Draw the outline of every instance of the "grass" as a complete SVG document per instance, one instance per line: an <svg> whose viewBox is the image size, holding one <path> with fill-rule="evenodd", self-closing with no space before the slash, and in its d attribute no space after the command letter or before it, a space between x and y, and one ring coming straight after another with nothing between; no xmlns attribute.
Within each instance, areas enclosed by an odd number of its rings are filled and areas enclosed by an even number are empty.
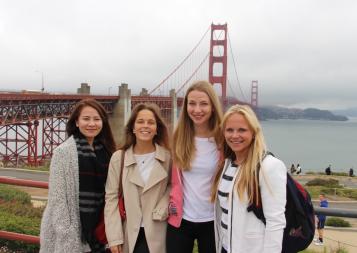
<svg viewBox="0 0 357 253"><path fill-rule="evenodd" d="M48 173L50 165L49 163L41 166L34 167L32 166L25 166L21 168L23 169L38 171L47 171Z"/></svg>
<svg viewBox="0 0 357 253"><path fill-rule="evenodd" d="M320 253L320 252L308 249L305 250L300 252L301 253ZM198 253L197 244L195 240L195 243L194 248L192 253ZM349 253L346 251L344 252L335 252L338 253ZM216 252L219 253L221 252Z"/></svg>
<svg viewBox="0 0 357 253"><path fill-rule="evenodd" d="M306 190L310 193L311 197L314 199L318 198L320 193L323 193L327 195L333 195L341 197L349 198L355 200L357 200L357 189L337 188L331 188L323 186L305 186Z"/></svg>
<svg viewBox="0 0 357 253"><path fill-rule="evenodd" d="M342 247L334 249L331 249L330 253L348 253L348 251ZM309 249L307 249L303 251L300 251L300 253L321 253L321 251L317 251ZM195 247L193 251L193 253L198 253L197 246L195 242ZM324 253L328 253L327 249L325 246L323 250Z"/></svg>
<svg viewBox="0 0 357 253"><path fill-rule="evenodd" d="M348 176L350 175L346 172L333 172L332 171L331 176ZM326 173L322 172L318 172L308 171L304 174L309 175L326 175Z"/></svg>
<svg viewBox="0 0 357 253"><path fill-rule="evenodd" d="M345 188L343 186L339 185L339 181L335 179L328 179L314 178L305 184L305 188L307 189L310 194L312 198L318 198L319 194L323 193L327 195L333 195L352 199L357 200L357 189Z"/></svg>

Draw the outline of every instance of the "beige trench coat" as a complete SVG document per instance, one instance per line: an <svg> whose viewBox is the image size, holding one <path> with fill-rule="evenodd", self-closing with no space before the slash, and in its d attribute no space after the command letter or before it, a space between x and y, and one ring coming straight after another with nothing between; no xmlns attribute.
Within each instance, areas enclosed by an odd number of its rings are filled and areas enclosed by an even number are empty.
<svg viewBox="0 0 357 253"><path fill-rule="evenodd" d="M144 226L147 243L151 253L166 253L166 244L165 246L168 211L170 168L170 154L167 150L157 144L156 146L154 167L145 186L142 180L140 174L133 152L133 147L130 147L125 153L122 179L125 205L127 217L126 221L122 223L119 215L118 206L118 197L120 165L122 150L116 151L111 158L106 185L105 208L104 212L106 232L109 246L124 244L124 253L132 253L134 249L142 219Z"/></svg>

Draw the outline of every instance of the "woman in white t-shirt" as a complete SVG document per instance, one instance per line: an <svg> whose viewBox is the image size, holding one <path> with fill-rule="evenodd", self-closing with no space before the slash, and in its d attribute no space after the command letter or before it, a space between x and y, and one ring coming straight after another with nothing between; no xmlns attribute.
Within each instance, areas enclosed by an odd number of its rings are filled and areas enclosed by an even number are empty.
<svg viewBox="0 0 357 253"><path fill-rule="evenodd" d="M191 85L186 93L183 107L180 116L177 128L175 130L173 140L173 155L174 163L172 171L172 189L170 194L169 215L169 221L167 233L167 253L192 253L194 242L197 238L198 246L199 253L215 253L214 230L214 207L210 200L213 179L218 163L220 155L218 149L220 141L220 124L222 115L221 108L218 98L211 84L205 81L200 81Z"/></svg>
<svg viewBox="0 0 357 253"><path fill-rule="evenodd" d="M286 224L285 215L287 170L283 162L267 153L261 126L253 110L248 105L233 105L225 114L222 121L222 130L224 137L223 151L225 160L225 165L221 166L216 176L213 191L213 200L215 200L215 225L217 252L222 253L282 253L282 246L283 232ZM254 213L247 210L251 205L262 206L266 224L256 217Z"/></svg>

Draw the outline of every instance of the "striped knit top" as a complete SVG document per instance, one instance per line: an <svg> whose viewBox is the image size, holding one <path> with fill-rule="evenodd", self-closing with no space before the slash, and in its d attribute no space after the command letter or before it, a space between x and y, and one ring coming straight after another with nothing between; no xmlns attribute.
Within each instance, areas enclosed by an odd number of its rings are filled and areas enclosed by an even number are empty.
<svg viewBox="0 0 357 253"><path fill-rule="evenodd" d="M228 227L229 219L228 215L229 203L228 198L234 183L233 179L238 169L237 165L233 163L232 162L223 173L220 183L218 187L218 195L219 205L222 211L221 222L220 231L221 229L222 241L222 245L225 250L229 249L228 248Z"/></svg>

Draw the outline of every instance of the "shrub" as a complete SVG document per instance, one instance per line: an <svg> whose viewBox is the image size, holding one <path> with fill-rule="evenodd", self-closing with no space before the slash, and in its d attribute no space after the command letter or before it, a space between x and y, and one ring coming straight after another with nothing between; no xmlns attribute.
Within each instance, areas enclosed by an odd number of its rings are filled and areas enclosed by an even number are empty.
<svg viewBox="0 0 357 253"><path fill-rule="evenodd" d="M357 200L357 189L340 189L337 191L342 193L341 194L342 196L350 198L355 199Z"/></svg>
<svg viewBox="0 0 357 253"><path fill-rule="evenodd" d="M27 193L9 186L0 184L0 200L5 201L14 201L18 202L22 204L31 204L31 196Z"/></svg>
<svg viewBox="0 0 357 253"><path fill-rule="evenodd" d="M351 224L349 222L337 217L331 217L326 220L326 224L327 226L338 227L351 227Z"/></svg>
<svg viewBox="0 0 357 253"><path fill-rule="evenodd" d="M28 217L39 218L41 219L44 209L44 207L33 208L32 204L22 204L18 202L12 201L10 202L4 202L0 204L0 211L1 213L5 212L15 214L13 215Z"/></svg>
<svg viewBox="0 0 357 253"><path fill-rule="evenodd" d="M331 174L335 176L348 176L348 173L346 172L332 172Z"/></svg>
<svg viewBox="0 0 357 253"><path fill-rule="evenodd" d="M40 231L40 224L41 218L25 217L17 216L14 214L6 212L2 212L2 214L0 217L0 230L25 234L38 236ZM12 251L27 252L38 252L39 248L39 245L28 244L18 241L11 241L0 239L0 245L5 246Z"/></svg>
<svg viewBox="0 0 357 253"><path fill-rule="evenodd" d="M307 186L322 186L336 188L340 188L343 187L339 185L339 181L335 179L328 179L314 178L306 183Z"/></svg>
<svg viewBox="0 0 357 253"><path fill-rule="evenodd" d="M31 203L31 197L26 193L14 188L10 187L11 186L0 185L0 230L38 236L40 231L40 227L41 217L43 212L43 208L34 208ZM0 245L5 246L9 251L7 252L28 252L30 253L39 251L39 245L28 244L18 241L11 241L0 239Z"/></svg>

